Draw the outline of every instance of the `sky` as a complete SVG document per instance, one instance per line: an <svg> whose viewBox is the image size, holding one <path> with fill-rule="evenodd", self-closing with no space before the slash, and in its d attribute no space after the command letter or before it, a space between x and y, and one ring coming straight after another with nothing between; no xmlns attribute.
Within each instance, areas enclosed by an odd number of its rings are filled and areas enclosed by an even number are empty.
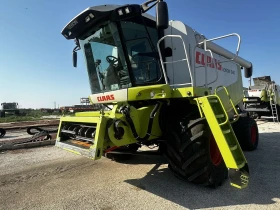
<svg viewBox="0 0 280 210"><path fill-rule="evenodd" d="M75 16L88 7L105 4L140 4L144 1L134 0L52 0L45 1L40 0L0 0L0 74L0 102L18 102L21 108L53 108L55 103L60 106L79 104L81 97L87 97L91 94L84 61L80 52L78 56L78 68L72 67L72 51L75 46L73 40L66 40L61 34L62 28ZM280 31L280 0L236 0L232 1L218 0L211 1L207 0L196 1L192 0L166 0L169 7L169 19L174 20L179 20L206 36L207 38L211 38L235 32L241 35L242 41L239 55L252 63L254 68L253 77L269 75L280 85L279 51L280 41L279 37ZM235 50L237 42L236 38L229 38L221 42L217 42L231 51ZM248 79L243 78L244 86L248 87ZM154 15L154 10L151 10L150 14Z"/></svg>

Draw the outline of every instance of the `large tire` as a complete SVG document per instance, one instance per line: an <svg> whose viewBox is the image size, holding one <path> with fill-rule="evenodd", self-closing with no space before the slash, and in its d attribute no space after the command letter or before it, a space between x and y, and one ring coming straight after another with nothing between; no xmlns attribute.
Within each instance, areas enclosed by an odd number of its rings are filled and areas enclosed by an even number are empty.
<svg viewBox="0 0 280 210"><path fill-rule="evenodd" d="M190 182L206 186L215 187L222 184L227 176L228 171L209 127L205 118L201 118L198 112L192 110L191 115L180 120L169 120L168 131L167 130L165 154L169 163L169 168L179 177Z"/></svg>
<svg viewBox="0 0 280 210"><path fill-rule="evenodd" d="M238 140L240 145L243 150L248 151L252 151L257 149L259 138L258 126L255 120L249 117L240 117L238 121L232 124L232 127Z"/></svg>
<svg viewBox="0 0 280 210"><path fill-rule="evenodd" d="M276 105L277 113L277 121L280 122L280 106L278 105Z"/></svg>
<svg viewBox="0 0 280 210"><path fill-rule="evenodd" d="M5 111L0 111L0 117L3 118L5 117Z"/></svg>

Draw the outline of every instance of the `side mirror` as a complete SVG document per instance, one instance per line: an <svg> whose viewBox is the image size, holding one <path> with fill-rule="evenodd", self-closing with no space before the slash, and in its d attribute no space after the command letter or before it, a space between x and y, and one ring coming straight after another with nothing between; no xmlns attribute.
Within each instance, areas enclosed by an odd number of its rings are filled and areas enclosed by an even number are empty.
<svg viewBox="0 0 280 210"><path fill-rule="evenodd" d="M158 2L158 3L156 7L156 14L157 28L160 29L167 29L169 26L169 22L168 7L166 2L162 1Z"/></svg>
<svg viewBox="0 0 280 210"><path fill-rule="evenodd" d="M77 52L75 51L73 51L73 56L72 59L74 68L75 67L77 67Z"/></svg>
<svg viewBox="0 0 280 210"><path fill-rule="evenodd" d="M244 68L244 74L245 78L250 78L252 76L253 70L253 66L249 67L251 68Z"/></svg>

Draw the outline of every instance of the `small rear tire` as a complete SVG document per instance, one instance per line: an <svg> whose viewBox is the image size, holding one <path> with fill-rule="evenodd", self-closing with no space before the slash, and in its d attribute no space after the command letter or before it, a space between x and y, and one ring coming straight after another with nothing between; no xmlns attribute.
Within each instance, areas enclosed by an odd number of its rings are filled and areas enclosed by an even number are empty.
<svg viewBox="0 0 280 210"><path fill-rule="evenodd" d="M258 126L255 120L249 117L240 117L237 122L233 123L232 126L233 129L237 138L242 149L246 151L251 151L256 150L258 146L259 138Z"/></svg>

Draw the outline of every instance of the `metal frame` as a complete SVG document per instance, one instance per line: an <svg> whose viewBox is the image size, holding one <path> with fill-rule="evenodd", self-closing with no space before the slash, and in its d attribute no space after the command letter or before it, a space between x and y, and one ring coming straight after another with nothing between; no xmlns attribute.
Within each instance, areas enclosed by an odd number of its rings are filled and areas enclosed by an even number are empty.
<svg viewBox="0 0 280 210"><path fill-rule="evenodd" d="M231 61L234 61L236 57L238 57L241 42L241 38L240 35L236 33L231 33L233 34L229 34L210 39L205 39L201 42L200 42L196 45L198 46L202 44L203 44L204 50L205 52L209 52L209 53L211 57L212 58L210 63L207 62L207 60L206 55L204 59L205 61L205 85L203 85L207 88L208 86L216 81L217 81L218 77L218 73L216 67L216 79L213 81L209 83L208 84L207 71L208 64L212 64L213 62L213 54L211 49L207 49L207 42L208 42L225 38L232 36L237 36L238 38L238 42L236 51L235 56L231 59L227 59L230 61L223 61L218 63L223 63ZM194 65L194 69L199 67L195 67L195 63ZM195 47L194 50L195 52ZM215 67L215 62L214 65ZM216 54L218 54L217 52Z"/></svg>
<svg viewBox="0 0 280 210"><path fill-rule="evenodd" d="M190 83L178 84L174 84L169 86L174 86L179 85L177 86L189 85L194 86L194 82L193 77L189 60L188 55L186 49L185 43L182 37L183 36L177 35L167 35L158 40L157 47L159 53L161 65L162 67L165 80L166 84L168 84L168 81L164 64L180 62L185 61L187 62L187 65L189 70L191 82ZM182 40L185 53L186 57L187 58L175 61L167 62L163 62L163 61L160 49L160 43L167 38L180 38Z"/></svg>

